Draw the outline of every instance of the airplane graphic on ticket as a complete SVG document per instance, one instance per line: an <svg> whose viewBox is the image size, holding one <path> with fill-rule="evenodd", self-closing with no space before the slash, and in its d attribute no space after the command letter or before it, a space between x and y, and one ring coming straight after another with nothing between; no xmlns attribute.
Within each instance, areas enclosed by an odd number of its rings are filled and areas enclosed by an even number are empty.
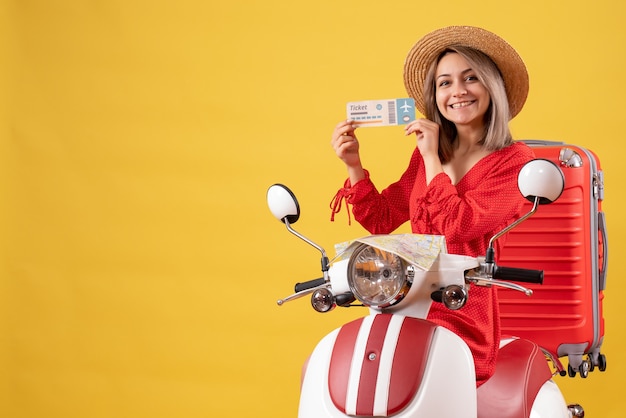
<svg viewBox="0 0 626 418"><path fill-rule="evenodd" d="M348 119L354 121L355 126L371 127L378 126L389 126L407 124L415 119L415 101L411 98L401 98L399 99L369 100L369 101L348 102L346 107Z"/></svg>

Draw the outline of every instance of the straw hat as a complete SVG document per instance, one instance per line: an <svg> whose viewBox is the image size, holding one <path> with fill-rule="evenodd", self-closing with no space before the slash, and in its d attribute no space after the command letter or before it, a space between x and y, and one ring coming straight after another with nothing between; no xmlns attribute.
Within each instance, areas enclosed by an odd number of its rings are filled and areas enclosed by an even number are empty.
<svg viewBox="0 0 626 418"><path fill-rule="evenodd" d="M512 118L520 112L527 98L529 86L528 74L524 62L514 48L503 39L491 32L477 27L467 26L450 26L433 31L421 38L409 52L404 64L404 83L408 93L416 101L416 108L424 115L425 111L423 92L426 73L430 65L448 46L464 46L476 49L486 54L495 62L503 77Z"/></svg>

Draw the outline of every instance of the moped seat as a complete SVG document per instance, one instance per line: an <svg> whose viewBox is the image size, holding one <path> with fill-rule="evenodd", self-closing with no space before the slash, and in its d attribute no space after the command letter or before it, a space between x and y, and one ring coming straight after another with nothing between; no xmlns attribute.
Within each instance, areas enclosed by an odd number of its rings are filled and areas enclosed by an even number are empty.
<svg viewBox="0 0 626 418"><path fill-rule="evenodd" d="M537 394L546 381L552 378L552 373L545 357L540 347L532 341L521 339L515 339L499 350L495 372L493 376L477 389L478 403L478 418L528 418Z"/></svg>

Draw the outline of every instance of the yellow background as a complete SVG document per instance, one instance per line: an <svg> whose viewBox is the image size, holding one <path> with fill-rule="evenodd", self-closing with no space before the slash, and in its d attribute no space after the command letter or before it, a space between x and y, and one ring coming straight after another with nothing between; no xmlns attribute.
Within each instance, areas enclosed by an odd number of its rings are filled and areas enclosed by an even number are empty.
<svg viewBox="0 0 626 418"><path fill-rule="evenodd" d="M607 372L594 372L587 380L558 378L568 401L582 403L590 417L623 417L621 389L626 367L622 354L626 336L620 300L625 223L622 213L625 174L623 132L626 62L626 6L622 0L513 2L326 0L307 2L278 1L4 0L0 3L0 236L0 417L292 417L296 414L301 363L321 336L348 319L361 315L359 309L316 314L305 299L279 308L274 300L291 292L293 283L319 276L319 254L286 232L265 207L266 187L278 181L289 185L299 197L303 215L296 228L332 252L332 244L365 234L359 225L348 226L345 210L330 224L329 201L344 179L345 170L329 146L331 130L344 117L346 101L406 96L401 82L404 56L416 40L430 30L450 24L473 24L499 33L519 50L529 69L532 89L525 108L512 124L515 137L563 140L591 148L600 156L606 176L605 210L609 221L610 264L605 304ZM414 143L394 127L361 130L363 158L381 187L396 179L404 169Z"/></svg>

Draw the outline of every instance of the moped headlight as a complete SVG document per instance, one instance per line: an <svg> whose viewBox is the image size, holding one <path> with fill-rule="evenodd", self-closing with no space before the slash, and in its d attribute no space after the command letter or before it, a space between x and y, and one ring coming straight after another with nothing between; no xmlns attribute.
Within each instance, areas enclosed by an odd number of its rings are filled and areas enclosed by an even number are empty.
<svg viewBox="0 0 626 418"><path fill-rule="evenodd" d="M365 305L378 308L384 308L395 304L404 298L412 283L413 277L413 268L407 262L397 255L368 245L363 244L355 249L348 264L348 284L355 297Z"/></svg>

